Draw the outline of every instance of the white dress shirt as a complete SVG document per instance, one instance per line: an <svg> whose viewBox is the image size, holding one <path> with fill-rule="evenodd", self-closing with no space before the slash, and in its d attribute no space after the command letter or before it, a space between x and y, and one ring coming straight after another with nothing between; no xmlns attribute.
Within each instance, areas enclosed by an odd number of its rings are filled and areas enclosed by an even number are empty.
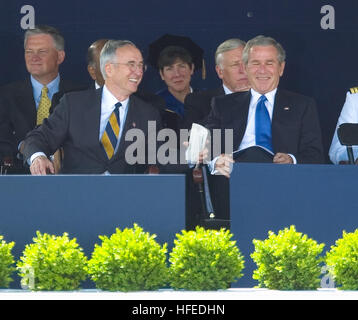
<svg viewBox="0 0 358 320"><path fill-rule="evenodd" d="M223 84L223 88L226 96L226 94L229 94L233 93L228 87Z"/></svg>
<svg viewBox="0 0 358 320"><path fill-rule="evenodd" d="M251 89L251 98L249 106L248 116L246 129L242 140L240 146L233 146L237 148L236 150L241 150L256 145L255 126L255 117L257 104L259 99L262 95L254 90L255 89ZM277 88L265 94L266 98L265 105L268 111L271 120L272 122L272 117L274 105L275 96Z"/></svg>

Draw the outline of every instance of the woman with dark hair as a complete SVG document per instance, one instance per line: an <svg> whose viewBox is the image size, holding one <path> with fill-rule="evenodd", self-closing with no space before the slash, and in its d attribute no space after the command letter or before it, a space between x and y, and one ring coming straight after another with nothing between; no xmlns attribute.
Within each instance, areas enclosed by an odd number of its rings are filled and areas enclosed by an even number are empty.
<svg viewBox="0 0 358 320"><path fill-rule="evenodd" d="M184 48L176 46L169 46L162 51L158 60L158 67L161 78L165 83L167 87L156 93L165 99L167 110L177 113L180 117L184 117L184 100L187 95L193 91L190 84L192 75L194 71L194 65L190 53Z"/></svg>
<svg viewBox="0 0 358 320"><path fill-rule="evenodd" d="M185 114L184 101L187 95L196 90L191 87L191 78L195 71L203 68L203 50L197 44L187 37L166 34L155 41L149 46L149 63L153 66L158 69L161 78L164 82L166 87L158 91L156 94L165 100L166 106L162 113L162 123L164 127L173 129L178 133L180 128L186 128L185 121Z"/></svg>

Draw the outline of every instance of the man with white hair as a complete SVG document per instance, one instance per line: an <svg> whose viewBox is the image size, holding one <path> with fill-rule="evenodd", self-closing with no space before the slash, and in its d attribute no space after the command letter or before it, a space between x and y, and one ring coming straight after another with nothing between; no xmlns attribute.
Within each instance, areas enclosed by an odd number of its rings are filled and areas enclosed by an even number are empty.
<svg viewBox="0 0 358 320"><path fill-rule="evenodd" d="M242 53L246 42L238 38L233 38L225 41L218 46L215 53L215 58L216 70L218 77L222 80L222 84L215 89L192 93L187 96L185 102L186 116L186 123L189 128L193 122L204 124L207 117L211 109L211 101L213 97L238 92L246 91L250 88L246 74L242 62Z"/></svg>
<svg viewBox="0 0 358 320"><path fill-rule="evenodd" d="M249 86L248 79L245 73L242 61L242 53L245 45L244 41L238 38L233 38L225 41L218 46L215 53L216 73L223 83L218 87L211 90L195 92L188 95L185 100L185 109L186 111L185 124L187 128L191 128L192 123L198 123L205 125L206 121L211 109L211 101L214 97L232 93L245 91L249 90ZM211 198L217 219L229 219L230 215L229 184L226 177L218 175L208 175L208 180Z"/></svg>
<svg viewBox="0 0 358 320"><path fill-rule="evenodd" d="M132 143L124 138L129 129L136 129L145 135L144 139L146 156L156 150L148 149L149 121L155 121L157 129L160 129L160 118L158 110L134 95L142 79L145 68L142 55L138 48L129 40L108 40L101 51L100 64L101 71L105 81L102 88L66 94L63 98L53 114L38 128L30 133L25 141L24 156L31 163L30 170L33 175L43 175L55 173L52 163L47 157L60 146L64 149L63 173L89 174L114 173L142 173L148 163L148 155L143 162L129 163L126 154L126 149ZM156 132L153 133L156 138Z"/></svg>

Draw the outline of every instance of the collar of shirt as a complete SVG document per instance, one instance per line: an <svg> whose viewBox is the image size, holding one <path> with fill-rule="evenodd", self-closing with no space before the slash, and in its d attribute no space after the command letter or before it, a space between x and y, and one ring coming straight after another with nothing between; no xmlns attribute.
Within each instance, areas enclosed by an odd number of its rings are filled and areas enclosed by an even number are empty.
<svg viewBox="0 0 358 320"><path fill-rule="evenodd" d="M223 84L223 88L226 95L228 94L232 94L233 92Z"/></svg>
<svg viewBox="0 0 358 320"><path fill-rule="evenodd" d="M36 109L38 107L41 97L41 92L44 85L39 82L31 75L30 78L33 90L33 94L36 105ZM53 96L53 95L59 91L60 77L58 73L57 77L48 84L47 83L48 92L48 96L51 101Z"/></svg>
<svg viewBox="0 0 358 320"><path fill-rule="evenodd" d="M251 99L250 101L246 129L242 140L238 150L240 150L256 145L255 130L255 116L257 103L259 98L263 95L252 89L251 89ZM274 101L277 88L272 91L265 94L267 100L265 103L271 119L272 120L273 109L274 105Z"/></svg>
<svg viewBox="0 0 358 320"><path fill-rule="evenodd" d="M275 89L263 95L265 95L267 99L267 100L265 103L271 119L272 121L272 116L273 112L275 97L277 90L277 88L275 88ZM251 87L251 94L250 109L255 109L256 111L256 106L259 99L262 95L253 89Z"/></svg>
<svg viewBox="0 0 358 320"><path fill-rule="evenodd" d="M129 98L123 101L118 101L116 97L110 92L106 86L105 84L103 87L101 103L101 112L100 127L99 138L100 140L104 132L108 121L110 116L115 108L115 104L119 102L123 105L119 108L120 124L120 128L122 128L125 122L126 116L127 115ZM121 138L122 130L120 130L119 137L118 141Z"/></svg>

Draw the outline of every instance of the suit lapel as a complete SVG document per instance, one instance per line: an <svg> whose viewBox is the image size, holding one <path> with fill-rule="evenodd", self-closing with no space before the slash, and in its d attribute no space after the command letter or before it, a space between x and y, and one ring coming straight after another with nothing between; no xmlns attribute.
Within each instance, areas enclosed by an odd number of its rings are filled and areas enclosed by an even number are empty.
<svg viewBox="0 0 358 320"><path fill-rule="evenodd" d="M285 145L284 141L287 137L287 133L291 132L292 128L294 128L298 119L294 116L295 109L289 96L282 90L278 89L276 93L273 112L272 121L272 141L274 150L282 152L289 152Z"/></svg>
<svg viewBox="0 0 358 320"><path fill-rule="evenodd" d="M52 113L55 107L59 104L60 100L65 93L72 91L76 88L74 84L65 80L62 80L62 78L60 78L59 87L57 92L55 93L54 94L52 98L51 103L50 113ZM80 90L80 88L77 89Z"/></svg>
<svg viewBox="0 0 358 320"><path fill-rule="evenodd" d="M83 114L83 123L87 125L86 133L89 141L93 141L95 143L89 145L97 145L96 152L99 157L106 162L107 158L101 144L99 136L100 128L101 113L102 95L102 88L96 90L90 91L94 93L87 99L87 103L86 110Z"/></svg>
<svg viewBox="0 0 358 320"><path fill-rule="evenodd" d="M221 84L221 86L213 90L213 96L218 96L225 95L225 92L223 87Z"/></svg>
<svg viewBox="0 0 358 320"><path fill-rule="evenodd" d="M19 83L18 89L16 87L15 104L19 112L19 114L23 114L23 119L26 119L28 126L32 129L36 124L36 114L37 114L35 101L33 95L33 91L30 79L27 79L23 82Z"/></svg>
<svg viewBox="0 0 358 320"><path fill-rule="evenodd" d="M280 117L282 110L282 106L284 102L284 98L282 97L282 93L278 88L275 97L273 112L272 117L272 127L276 121L280 119Z"/></svg>
<svg viewBox="0 0 358 320"><path fill-rule="evenodd" d="M278 89L275 98L273 113L272 122L272 126L282 126L280 125L290 126L293 118L292 115L295 111L295 109L292 100L284 91Z"/></svg>
<svg viewBox="0 0 358 320"><path fill-rule="evenodd" d="M251 97L251 91L240 93L235 93L235 103L233 103L233 108L235 108L231 115L234 117L234 123L233 127L235 128L234 133L234 146L238 147L243 138L247 126L248 114Z"/></svg>

